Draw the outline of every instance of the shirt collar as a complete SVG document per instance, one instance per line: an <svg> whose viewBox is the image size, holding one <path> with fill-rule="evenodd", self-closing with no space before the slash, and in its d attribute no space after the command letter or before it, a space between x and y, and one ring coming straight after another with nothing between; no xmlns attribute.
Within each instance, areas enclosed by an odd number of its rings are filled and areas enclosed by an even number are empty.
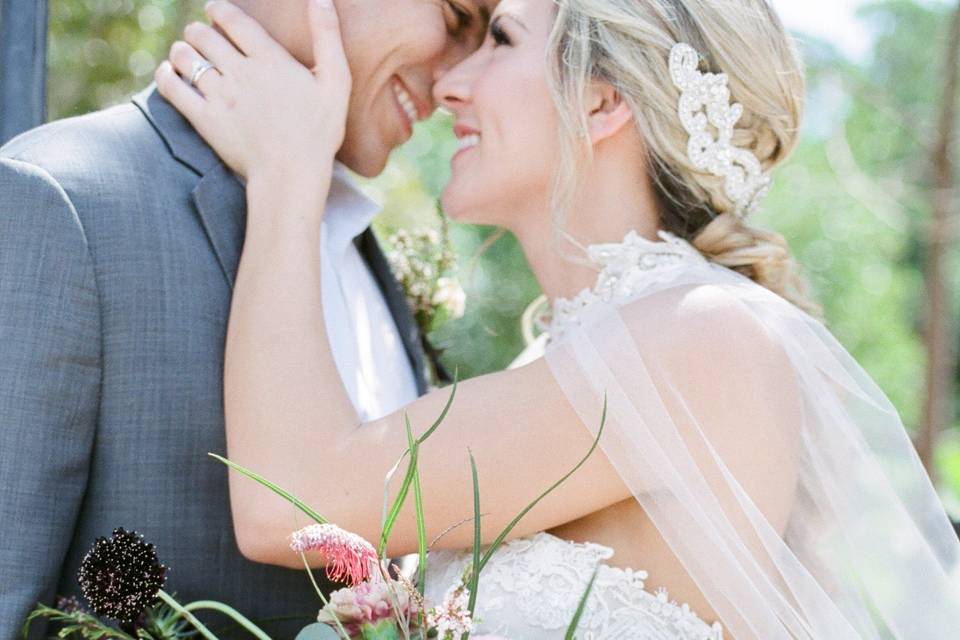
<svg viewBox="0 0 960 640"><path fill-rule="evenodd" d="M322 224L324 229L326 249L333 258L342 259L356 237L363 233L370 225L373 219L381 210L381 206L363 193L353 177L342 163L335 161L329 194Z"/></svg>

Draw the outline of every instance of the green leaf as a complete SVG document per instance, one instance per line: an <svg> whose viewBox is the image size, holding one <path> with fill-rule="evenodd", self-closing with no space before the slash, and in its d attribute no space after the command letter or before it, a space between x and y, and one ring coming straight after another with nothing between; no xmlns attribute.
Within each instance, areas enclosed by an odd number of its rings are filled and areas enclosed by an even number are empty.
<svg viewBox="0 0 960 640"><path fill-rule="evenodd" d="M208 453L209 456L225 464L229 467L252 479L271 490L278 495L289 501L296 507L319 524L326 524L329 522L300 500L285 490L256 473L218 455L212 453Z"/></svg>
<svg viewBox="0 0 960 640"><path fill-rule="evenodd" d="M337 632L331 627L325 624L319 623L313 623L301 630L297 635L295 640L340 640Z"/></svg>
<svg viewBox="0 0 960 640"><path fill-rule="evenodd" d="M478 574L490 559L497 549L522 518L541 501L581 468L597 448L605 426L607 411L607 399L605 394L600 426L596 437L590 449L574 468L540 495L517 515L491 544L480 561L479 566L475 565L475 570Z"/></svg>
<svg viewBox="0 0 960 640"><path fill-rule="evenodd" d="M361 631L361 636L363 640L399 640L401 636L399 631L393 619L385 619L374 625L367 623L362 626Z"/></svg>
<svg viewBox="0 0 960 640"><path fill-rule="evenodd" d="M568 628L565 636L565 640L575 640L575 632L578 626L590 595L592 591L599 568L599 564L594 570L589 581L584 593L581 598L574 616Z"/></svg>

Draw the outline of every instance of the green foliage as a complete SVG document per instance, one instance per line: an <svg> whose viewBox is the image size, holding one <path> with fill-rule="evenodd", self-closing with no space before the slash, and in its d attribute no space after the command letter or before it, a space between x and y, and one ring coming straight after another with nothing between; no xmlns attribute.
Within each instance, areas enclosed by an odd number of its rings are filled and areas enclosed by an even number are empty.
<svg viewBox="0 0 960 640"><path fill-rule="evenodd" d="M49 4L49 57L48 114L51 119L81 114L123 101L132 93L148 84L157 65L166 57L171 43L189 21L202 15L203 2L196 0L51 0Z"/></svg>
<svg viewBox="0 0 960 640"><path fill-rule="evenodd" d="M775 175L775 188L757 221L786 235L822 306L830 328L891 398L912 431L922 419L925 359L922 341L924 230L930 216L931 184L929 149L934 140L943 83L943 54L950 3L884 0L860 10L875 36L873 53L862 61L846 60L828 43L805 36L800 38L808 68L809 102L801 143L795 154ZM118 102L149 82L154 67L184 24L199 13L199 0L51 0L51 73L49 96L51 118L77 114ZM508 234L486 247L494 229L452 224L452 238L459 262L459 277L468 297L466 316L443 325L430 339L444 351L444 362L467 378L506 367L524 346L518 318L540 292L515 239ZM386 207L375 226L383 239L399 227L436 226L436 201L449 175L449 159L455 147L448 116L439 115L417 126L413 139L395 153L386 172L366 186ZM945 499L960 507L960 478L952 455L937 455ZM954 257L954 291L960 291L960 266ZM954 447L955 433L945 434L944 447Z"/></svg>
<svg viewBox="0 0 960 640"><path fill-rule="evenodd" d="M35 620L45 618L58 625L58 638L81 638L88 640L167 640L179 638L195 637L196 631L182 618L180 613L164 604L154 607L148 608L144 613L141 625L134 636L107 624L91 614L78 607L56 608L40 605L29 615L23 629L23 638L28 637L30 627Z"/></svg>

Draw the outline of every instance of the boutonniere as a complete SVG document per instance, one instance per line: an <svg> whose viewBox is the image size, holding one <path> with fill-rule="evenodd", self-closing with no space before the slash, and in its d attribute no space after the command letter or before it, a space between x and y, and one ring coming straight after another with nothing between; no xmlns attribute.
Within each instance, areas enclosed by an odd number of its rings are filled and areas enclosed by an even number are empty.
<svg viewBox="0 0 960 640"><path fill-rule="evenodd" d="M440 229L425 227L410 231L401 229L390 235L387 241L389 249L387 257L395 276L403 289L421 332L425 336L438 329L450 320L463 317L466 305L466 295L457 278L453 275L456 259L450 243L449 226L446 216L440 215Z"/></svg>

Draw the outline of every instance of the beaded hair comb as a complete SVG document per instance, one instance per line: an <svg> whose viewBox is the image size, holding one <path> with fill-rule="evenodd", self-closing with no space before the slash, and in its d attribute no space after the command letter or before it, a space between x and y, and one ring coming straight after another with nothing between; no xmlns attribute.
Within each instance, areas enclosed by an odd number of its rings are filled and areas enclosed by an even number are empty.
<svg viewBox="0 0 960 640"><path fill-rule="evenodd" d="M731 104L727 74L704 73L700 71L700 54L687 43L678 43L670 50L669 67L673 83L681 92L678 112L683 127L689 134L688 155L696 168L724 179L725 193L735 204L735 214L742 218L754 213L769 190L771 180L769 175L763 172L760 162L752 152L733 146L732 141L734 127L744 112L740 103ZM710 124L717 130L717 138L707 128Z"/></svg>

